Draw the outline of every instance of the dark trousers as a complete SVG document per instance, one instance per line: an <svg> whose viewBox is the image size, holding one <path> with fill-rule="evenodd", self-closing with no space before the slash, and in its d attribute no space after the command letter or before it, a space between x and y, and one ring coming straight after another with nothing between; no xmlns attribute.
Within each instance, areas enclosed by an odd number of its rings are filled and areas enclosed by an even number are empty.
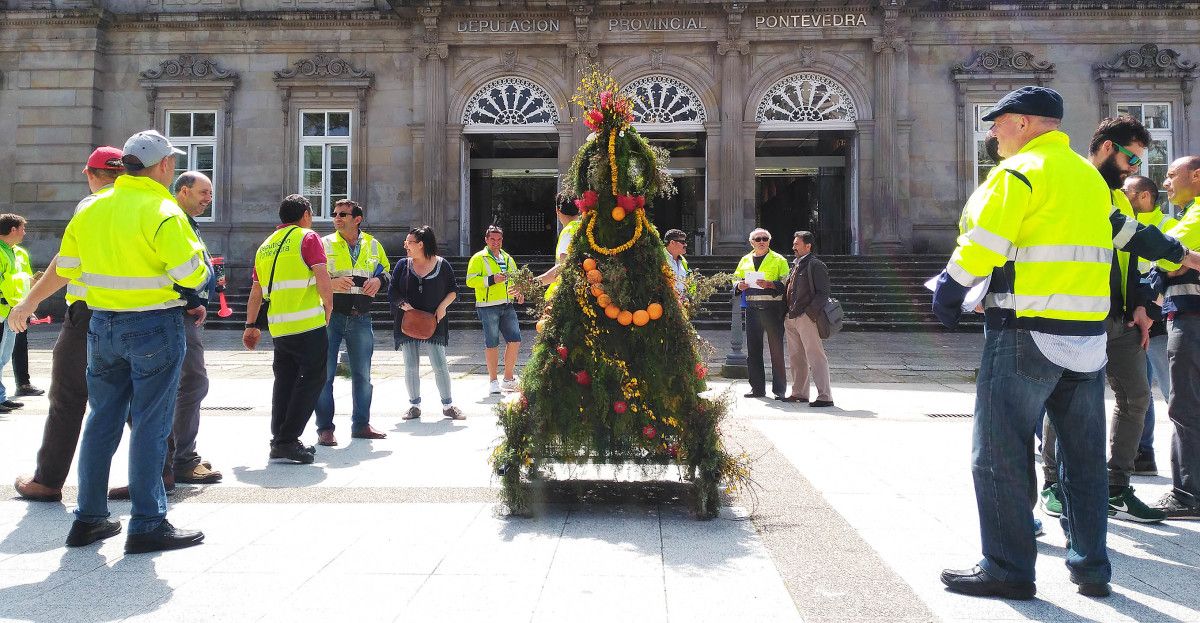
<svg viewBox="0 0 1200 623"><path fill-rule="evenodd" d="M201 405L208 393L210 384L207 375L203 342L204 326L196 327L193 316L183 315L187 347L182 366L171 436L169 440L167 463L163 471L171 470L183 474L191 472L202 460L196 450Z"/></svg>
<svg viewBox="0 0 1200 623"><path fill-rule="evenodd" d="M52 352L51 383L48 391L49 411L44 430L42 444L37 455L37 465L34 477L36 482L51 488L61 488L66 478L75 453L88 401L88 390L86 380L87 354L87 334L92 312L81 300L72 304L66 312L61 330Z"/></svg>
<svg viewBox="0 0 1200 623"><path fill-rule="evenodd" d="M273 361L274 381L271 428L273 445L284 445L297 442L314 411L318 397L325 384L328 341L325 327L301 333L274 338L274 356Z"/></svg>
<svg viewBox="0 0 1200 623"><path fill-rule="evenodd" d="M772 393L777 396L785 396L787 389L787 380L785 363L783 309L782 303L768 303L766 307L758 308L752 306L747 308L747 347L748 359L747 363L749 382L752 391L756 393L765 393L765 377L763 343L763 336L765 332L771 357L772 371Z"/></svg>
<svg viewBox="0 0 1200 623"><path fill-rule="evenodd" d="M1180 315L1168 324L1168 354L1172 388L1168 408L1169 417L1174 425L1171 454L1173 492L1178 501L1191 505L1200 505L1200 385L1197 381L1200 376L1200 315Z"/></svg>
<svg viewBox="0 0 1200 623"><path fill-rule="evenodd" d="M31 384L29 370L28 339L27 330L16 334L16 339L12 359L13 369L17 387L17 391L23 386Z"/></svg>

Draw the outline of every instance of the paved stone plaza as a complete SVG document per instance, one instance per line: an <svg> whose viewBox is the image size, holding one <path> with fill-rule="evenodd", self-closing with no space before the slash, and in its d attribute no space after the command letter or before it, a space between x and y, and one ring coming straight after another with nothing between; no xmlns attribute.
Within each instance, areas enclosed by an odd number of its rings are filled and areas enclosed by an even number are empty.
<svg viewBox="0 0 1200 623"><path fill-rule="evenodd" d="M429 414L421 422L400 422L406 402L399 356L379 334L373 424L390 434L387 440L350 442L347 381L338 381L340 447L319 449L315 465L297 466L267 463L270 350L247 354L238 343L240 332L210 332L208 358L212 383L198 448L226 477L218 486L180 486L172 499L171 522L207 533L204 545L176 552L124 557L122 537L71 551L63 546L75 497L73 473L62 505L30 503L13 498L12 477L31 471L47 405L45 397L28 399L26 408L0 419L0 619L22 621L628 621L1200 621L1200 523L1175 522L1146 527L1118 521L1110 525L1114 596L1103 601L1080 597L1066 578L1062 530L1040 512L1048 533L1039 539L1038 600L1024 603L962 597L944 592L936 574L944 567L968 567L978 559L979 541L969 470L970 417L928 417L971 413L978 335L844 333L829 342L837 407L828 411L740 397L746 384L715 377L713 392L732 386L739 402L727 429L731 442L753 456L757 489L731 498L718 519L699 523L670 495L576 501L550 499L532 520L497 516L498 484L486 462L498 434L476 334L456 332L450 350L456 401L469 419L451 423ZM30 337L34 382L45 387L54 330L38 327ZM1161 399L1157 445L1160 473L1167 474L1170 428ZM1169 487L1169 477L1134 477L1139 496L1151 501ZM125 447L114 458L113 485L125 482ZM728 335L705 333L723 359ZM425 376L426 403L436 404L432 378ZM113 503L113 514L128 519L128 503Z"/></svg>

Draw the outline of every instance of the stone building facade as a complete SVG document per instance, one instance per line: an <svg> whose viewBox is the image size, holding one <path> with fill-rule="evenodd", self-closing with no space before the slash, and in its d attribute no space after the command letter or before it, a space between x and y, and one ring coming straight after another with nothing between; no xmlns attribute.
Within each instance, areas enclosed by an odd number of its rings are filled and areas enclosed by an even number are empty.
<svg viewBox="0 0 1200 623"><path fill-rule="evenodd" d="M367 224L394 254L409 226L432 224L449 256L475 250L488 223L503 224L514 252L550 252L556 229L552 213L557 177L587 134L568 103L582 70L595 63L608 70L636 96L639 130L670 152L681 193L654 210L659 228L679 227L697 234L692 253L743 251L748 230L763 224L785 248L794 229L814 229L825 253L943 252L952 246L961 205L986 169L977 143L987 127L977 119L1005 91L1024 84L1044 84L1063 92L1067 105L1066 129L1081 152L1100 118L1123 110L1145 119L1155 136L1146 171L1160 178L1170 158L1200 152L1200 114L1191 103L1200 45L1195 1L864 0L625 2L602 0L81 0L0 0L0 137L0 210L26 214L36 263L48 261L76 201L87 192L79 168L94 145L114 144L146 126L158 128L188 149L187 165L213 173L217 201L201 224L210 246L240 267L274 224L280 197L302 191L317 205L317 230L330 231L331 202L346 195L366 205Z"/></svg>

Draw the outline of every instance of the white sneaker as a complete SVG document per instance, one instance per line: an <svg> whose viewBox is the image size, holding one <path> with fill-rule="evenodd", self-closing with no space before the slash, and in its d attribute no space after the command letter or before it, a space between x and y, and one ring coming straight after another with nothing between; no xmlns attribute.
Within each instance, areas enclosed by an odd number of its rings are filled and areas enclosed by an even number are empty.
<svg viewBox="0 0 1200 623"><path fill-rule="evenodd" d="M501 385L499 379L495 379L490 382L489 394L501 394Z"/></svg>
<svg viewBox="0 0 1200 623"><path fill-rule="evenodd" d="M510 380L503 380L500 385L500 388L504 391L509 392L513 392L519 390L519 379L515 377Z"/></svg>

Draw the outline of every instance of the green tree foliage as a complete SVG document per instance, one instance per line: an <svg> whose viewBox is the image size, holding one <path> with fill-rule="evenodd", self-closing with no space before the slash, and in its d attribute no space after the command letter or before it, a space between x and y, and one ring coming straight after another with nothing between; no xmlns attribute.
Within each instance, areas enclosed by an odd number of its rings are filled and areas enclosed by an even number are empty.
<svg viewBox="0 0 1200 623"><path fill-rule="evenodd" d="M662 240L645 214L653 199L675 192L671 179L665 172L665 154L655 150L630 126L629 103L605 75L594 72L586 77L576 102L589 106L584 121L594 132L575 156L560 198L574 201L583 208L582 222L572 242L557 286L538 322L539 334L522 375L521 394L497 407L504 435L492 458L502 476L503 495L512 513L529 512L528 480L537 477L539 463L626 462L681 465L686 478L695 483L697 512L704 517L716 515L720 482L733 487L748 480L744 458L728 454L718 428L726 414L728 398L701 397L707 387L700 340L673 289L673 279Z"/></svg>

